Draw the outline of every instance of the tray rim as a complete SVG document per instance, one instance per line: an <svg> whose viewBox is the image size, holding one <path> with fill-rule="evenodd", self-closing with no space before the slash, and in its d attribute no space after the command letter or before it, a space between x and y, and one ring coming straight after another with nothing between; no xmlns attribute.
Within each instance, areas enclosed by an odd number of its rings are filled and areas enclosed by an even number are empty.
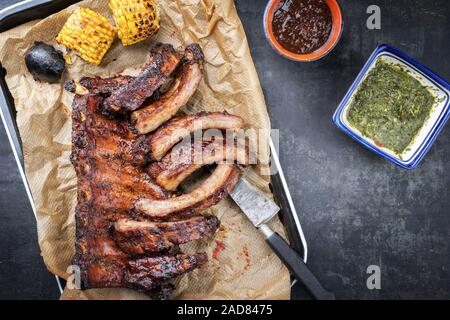
<svg viewBox="0 0 450 320"><path fill-rule="evenodd" d="M15 109L13 102L9 101L7 96L4 90L3 85L7 88L6 82L4 78L4 74L0 75L2 83L0 90L0 114L14 157L34 215L37 218L36 208L28 182L25 173L23 158L23 151L20 140L20 135L16 127L16 119L12 116L10 108L12 107ZM271 154L270 158L274 163L281 181L287 199L292 213L292 217L294 221L294 225L299 242L302 246L303 251L301 254L305 263L307 262L308 254L308 247L304 233L286 180L284 174L278 155L277 148L270 137L269 146ZM23 0L0 10L0 24L9 17L27 10L32 10L37 8L38 6L58 2L58 0ZM64 291L59 277L54 274L60 293ZM14 9L30 4L22 10L14 11ZM61 4L60 11L70 5ZM291 284L291 288L298 282L294 278ZM5 114L6 113L12 123L13 127L9 124ZM27 21L23 21L22 23L18 23L15 27ZM0 61L0 69L4 69L3 68ZM282 223L286 227L287 223ZM74 3L82 1L77 0ZM3 31L11 29L12 27Z"/></svg>

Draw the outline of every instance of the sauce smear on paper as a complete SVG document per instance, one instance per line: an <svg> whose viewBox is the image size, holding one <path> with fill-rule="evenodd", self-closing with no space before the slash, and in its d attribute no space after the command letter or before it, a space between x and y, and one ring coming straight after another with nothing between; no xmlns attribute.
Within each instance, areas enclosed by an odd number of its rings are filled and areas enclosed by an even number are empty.
<svg viewBox="0 0 450 320"><path fill-rule="evenodd" d="M212 256L212 257L214 260L218 260L220 252L224 250L225 248L225 246L223 242L219 240L215 240L216 246L213 251Z"/></svg>

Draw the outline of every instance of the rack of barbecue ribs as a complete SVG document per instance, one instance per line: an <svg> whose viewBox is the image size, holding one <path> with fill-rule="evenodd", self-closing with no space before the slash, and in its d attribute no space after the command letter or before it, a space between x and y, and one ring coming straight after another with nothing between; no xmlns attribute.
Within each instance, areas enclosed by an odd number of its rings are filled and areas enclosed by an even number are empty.
<svg viewBox="0 0 450 320"><path fill-rule="evenodd" d="M172 118L195 92L202 78L203 53L197 44L188 45L181 56L171 45L158 44L151 51L149 60L136 77L120 76L104 79L97 77L80 79L76 84L73 80L66 85L66 89L75 91L73 102L72 154L71 158L78 180L76 215L76 253L73 262L81 268L82 289L114 287L122 287L136 289L156 299L168 299L173 289L172 279L205 264L208 258L206 253L183 254L178 245L214 235L221 221L215 216L205 216L200 213L216 204L231 191L242 174L236 163L248 164L248 150L234 143L225 143L218 137L203 137L198 141L176 148L184 138L194 132L200 123L203 129L238 130L244 125L242 118L226 113L203 113ZM217 163L214 172L190 193L180 194L179 185L191 174L203 166ZM168 90L161 94L158 90L174 73L174 78ZM196 147L204 153L201 161L193 161ZM220 163L227 158L237 162Z"/></svg>

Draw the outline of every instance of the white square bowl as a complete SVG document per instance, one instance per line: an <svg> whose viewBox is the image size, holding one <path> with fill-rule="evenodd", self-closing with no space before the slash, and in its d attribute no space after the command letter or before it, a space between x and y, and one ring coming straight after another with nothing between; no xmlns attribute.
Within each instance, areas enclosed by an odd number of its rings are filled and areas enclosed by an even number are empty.
<svg viewBox="0 0 450 320"><path fill-rule="evenodd" d="M411 169L417 166L428 151L450 116L450 86L446 81L399 50L387 45L380 45L374 51L364 66L338 107L333 117L333 122L337 127L368 148L378 154L401 167L407 169ZM370 138L365 136L356 128L349 123L347 116L349 108L360 85L370 71L380 59L389 63L401 65L406 70L432 93L435 97L436 101L428 118L411 143L402 154L399 155L392 151L377 144Z"/></svg>

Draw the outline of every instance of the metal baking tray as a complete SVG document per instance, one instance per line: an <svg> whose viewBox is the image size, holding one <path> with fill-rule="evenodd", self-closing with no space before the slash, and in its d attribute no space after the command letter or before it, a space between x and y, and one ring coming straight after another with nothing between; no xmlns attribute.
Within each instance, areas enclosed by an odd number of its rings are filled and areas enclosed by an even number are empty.
<svg viewBox="0 0 450 320"><path fill-rule="evenodd" d="M286 230L288 238L292 247L300 253L306 264L308 253L307 244L305 238L297 213L284 176L275 145L271 139L270 144L272 166L276 168L277 173L272 176L272 188L278 203L282 209L279 214L281 220ZM0 11L0 33L32 20L44 18L65 8L79 1L80 0L25 0L1 10ZM6 70L2 67L0 61L0 114L22 179L32 208L36 216L36 210L30 189L24 171L24 164L21 140L16 123L16 112L13 99L10 93L5 80ZM295 280L292 283L292 299L308 297ZM57 276L56 279L60 293L63 289L60 280Z"/></svg>

